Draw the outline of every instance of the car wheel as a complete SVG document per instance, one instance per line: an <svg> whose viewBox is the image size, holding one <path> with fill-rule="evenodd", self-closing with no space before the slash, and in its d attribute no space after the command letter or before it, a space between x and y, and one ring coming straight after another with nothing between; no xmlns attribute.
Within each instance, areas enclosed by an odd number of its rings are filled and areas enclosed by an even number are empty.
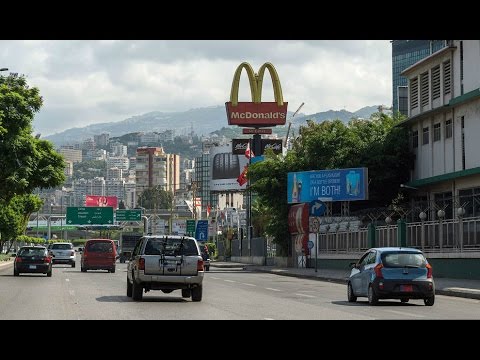
<svg viewBox="0 0 480 360"><path fill-rule="evenodd" d="M14 269L14 276L19 276L19 272L18 271Z"/></svg>
<svg viewBox="0 0 480 360"><path fill-rule="evenodd" d="M372 286L369 286L368 293L368 301L370 305L377 305L378 303L378 298Z"/></svg>
<svg viewBox="0 0 480 360"><path fill-rule="evenodd" d="M111 273L115 273L116 268L114 267L113 266L110 270Z"/></svg>
<svg viewBox="0 0 480 360"><path fill-rule="evenodd" d="M357 301L357 297L354 294L352 286L350 282L349 281L347 288L347 294L348 302L355 302Z"/></svg>
<svg viewBox="0 0 480 360"><path fill-rule="evenodd" d="M197 302L201 301L202 299L203 286L201 285L198 286L191 289L192 301Z"/></svg>
<svg viewBox="0 0 480 360"><path fill-rule="evenodd" d="M81 272L85 272L88 270L86 268L82 266L81 268Z"/></svg>
<svg viewBox="0 0 480 360"><path fill-rule="evenodd" d="M435 301L435 295L431 295L433 296L424 299L424 302L425 306L433 306Z"/></svg>
<svg viewBox="0 0 480 360"><path fill-rule="evenodd" d="M182 291L182 297L185 298L189 298L191 296L191 292L190 289L184 289L180 290Z"/></svg>
<svg viewBox="0 0 480 360"><path fill-rule="evenodd" d="M127 276L127 295L128 297L132 297L132 285Z"/></svg>
<svg viewBox="0 0 480 360"><path fill-rule="evenodd" d="M141 301L143 297L143 286L135 282L135 280L133 280L132 289L132 296L133 300L137 301Z"/></svg>
<svg viewBox="0 0 480 360"><path fill-rule="evenodd" d="M52 271L51 270L47 272L47 277L52 277Z"/></svg>
<svg viewBox="0 0 480 360"><path fill-rule="evenodd" d="M210 265L206 266L206 271L209 271L210 266L208 266Z"/></svg>
<svg viewBox="0 0 480 360"><path fill-rule="evenodd" d="M71 267L74 268L75 268L76 264L74 261L72 264L71 262Z"/></svg>
<svg viewBox="0 0 480 360"><path fill-rule="evenodd" d="M408 298L403 298L399 301L401 301L401 303L408 303L410 299Z"/></svg>

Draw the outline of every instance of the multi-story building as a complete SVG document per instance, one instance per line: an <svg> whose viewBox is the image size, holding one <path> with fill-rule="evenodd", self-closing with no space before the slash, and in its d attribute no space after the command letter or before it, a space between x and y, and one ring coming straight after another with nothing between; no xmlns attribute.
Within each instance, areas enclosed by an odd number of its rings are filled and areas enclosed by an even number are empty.
<svg viewBox="0 0 480 360"><path fill-rule="evenodd" d="M480 40L450 40L448 46L419 61L402 72L408 80L408 102L409 118L400 124L407 127L411 134L411 146L416 158L414 168L411 173L411 181L405 185L419 189L415 192L417 201L432 204L445 211L445 218L452 218L459 211L465 211L465 216L480 216L480 153L477 145L480 134ZM431 214L434 218L437 213L432 210Z"/></svg>
<svg viewBox="0 0 480 360"><path fill-rule="evenodd" d="M98 149L94 151L95 157L94 159L97 160L101 160L105 161L107 158L107 151L103 149Z"/></svg>
<svg viewBox="0 0 480 360"><path fill-rule="evenodd" d="M179 155L171 154L166 154L161 147L142 147L137 149L136 162L135 168L136 172L137 195L140 195L144 190L155 186L159 186L167 191L174 191L180 188L180 159Z"/></svg>
<svg viewBox="0 0 480 360"><path fill-rule="evenodd" d="M125 192L124 203L127 208L131 208L132 209L136 207L137 205L136 198L137 200L136 193L136 184L134 181L130 181L125 183Z"/></svg>
<svg viewBox="0 0 480 360"><path fill-rule="evenodd" d="M160 142L160 137L157 133L151 132L147 132L149 133L145 133L140 136L140 143L143 144L155 144Z"/></svg>
<svg viewBox="0 0 480 360"><path fill-rule="evenodd" d="M206 211L208 204L212 208L216 208L218 200L217 196L211 193L210 188L210 157L209 153L205 153L200 156L195 158L194 185L195 189L195 197L200 197L201 199L202 212Z"/></svg>
<svg viewBox="0 0 480 360"><path fill-rule="evenodd" d="M67 177L65 178L69 178L73 176L73 162L69 160L65 160L65 162L64 175Z"/></svg>
<svg viewBox="0 0 480 360"><path fill-rule="evenodd" d="M123 201L124 201L125 197L125 181L122 179L109 179L105 181L105 196L116 196L118 200L118 202Z"/></svg>
<svg viewBox="0 0 480 360"><path fill-rule="evenodd" d="M107 147L109 143L109 134L107 133L103 133L100 135L94 135L94 142L96 146L96 148L103 149L107 149Z"/></svg>
<svg viewBox="0 0 480 360"><path fill-rule="evenodd" d="M114 168L107 168L107 180L109 180L118 179L118 180L123 178L123 170L116 167L112 167Z"/></svg>
<svg viewBox="0 0 480 360"><path fill-rule="evenodd" d="M407 100L408 96L407 91L407 79L401 75L402 71L424 58L441 49L446 46L447 40L392 40L392 88L393 110L394 112L398 111L406 116L408 112Z"/></svg>
<svg viewBox="0 0 480 360"><path fill-rule="evenodd" d="M64 159L73 163L82 162L82 151L73 149L73 146L67 145L65 146L61 146L58 152L63 155Z"/></svg>
<svg viewBox="0 0 480 360"><path fill-rule="evenodd" d="M93 151L96 149L94 140L91 138L87 138L89 139L84 140L81 145L81 149L87 151Z"/></svg>
<svg viewBox="0 0 480 360"><path fill-rule="evenodd" d="M119 143L118 143L111 145L111 152L112 156L121 157L127 157L127 146Z"/></svg>
<svg viewBox="0 0 480 360"><path fill-rule="evenodd" d="M126 171L130 168L130 161L128 157L119 157L110 156L107 160L107 168L113 168L115 167L123 170Z"/></svg>

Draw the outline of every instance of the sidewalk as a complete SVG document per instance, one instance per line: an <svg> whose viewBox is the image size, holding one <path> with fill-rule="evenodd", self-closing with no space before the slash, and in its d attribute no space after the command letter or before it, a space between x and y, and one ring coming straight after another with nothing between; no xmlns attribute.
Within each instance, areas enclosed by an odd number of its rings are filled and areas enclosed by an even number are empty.
<svg viewBox="0 0 480 360"><path fill-rule="evenodd" d="M242 268L250 271L265 272L283 276L287 276L339 283L346 284L346 280L350 274L350 270L322 269L318 268L316 273L314 268L283 268L272 266L262 266L250 264L227 262L211 262L211 268ZM459 279L445 278L434 278L436 290L436 294L442 295L476 299L480 299L480 280Z"/></svg>

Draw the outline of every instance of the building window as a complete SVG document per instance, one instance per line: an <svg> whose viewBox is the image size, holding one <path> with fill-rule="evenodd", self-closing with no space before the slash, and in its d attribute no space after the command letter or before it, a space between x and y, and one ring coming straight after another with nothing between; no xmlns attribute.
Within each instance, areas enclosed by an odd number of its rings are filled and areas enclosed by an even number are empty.
<svg viewBox="0 0 480 360"><path fill-rule="evenodd" d="M465 189L459 190L459 199L460 199L459 203L463 205L465 212L464 217L476 217L480 216L480 187Z"/></svg>
<svg viewBox="0 0 480 360"><path fill-rule="evenodd" d="M435 125L434 123L434 142L439 141L441 138L441 127L440 123L436 123Z"/></svg>
<svg viewBox="0 0 480 360"><path fill-rule="evenodd" d="M414 148L418 148L418 130L416 130L412 132L412 147Z"/></svg>
<svg viewBox="0 0 480 360"><path fill-rule="evenodd" d="M440 97L440 64L432 69L432 97L434 100Z"/></svg>
<svg viewBox="0 0 480 360"><path fill-rule="evenodd" d="M429 127L425 127L424 129L423 127L423 140L422 145L423 145L429 144Z"/></svg>
<svg viewBox="0 0 480 360"><path fill-rule="evenodd" d="M450 60L447 60L447 61L443 63L444 69L443 67L444 83L444 95L450 94L451 90L451 71Z"/></svg>
<svg viewBox="0 0 480 360"><path fill-rule="evenodd" d="M450 119L446 121L445 126L445 138L451 138L453 134L452 127L452 120Z"/></svg>
<svg viewBox="0 0 480 360"><path fill-rule="evenodd" d="M410 97L411 109L414 109L418 107L418 78L416 77L410 80Z"/></svg>
<svg viewBox="0 0 480 360"><path fill-rule="evenodd" d="M429 74L430 73L426 72L420 75L421 89L421 106L423 107L428 106L429 102Z"/></svg>
<svg viewBox="0 0 480 360"><path fill-rule="evenodd" d="M445 192L443 193L438 193L434 194L434 202L436 206L436 208L444 209L445 213L445 219L451 219L453 214L453 205L452 192Z"/></svg>
<svg viewBox="0 0 480 360"><path fill-rule="evenodd" d="M398 108L397 110L402 114L408 116L408 87L406 86L399 86L397 90L398 96Z"/></svg>

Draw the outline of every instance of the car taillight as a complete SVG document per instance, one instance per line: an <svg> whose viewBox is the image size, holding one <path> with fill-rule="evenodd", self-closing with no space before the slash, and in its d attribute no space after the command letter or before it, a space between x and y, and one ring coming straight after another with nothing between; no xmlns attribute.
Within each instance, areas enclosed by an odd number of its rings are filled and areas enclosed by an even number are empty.
<svg viewBox="0 0 480 360"><path fill-rule="evenodd" d="M383 278L383 275L381 269L383 268L383 264L382 263L378 263L380 264L377 264L374 268L375 273L377 278Z"/></svg>
<svg viewBox="0 0 480 360"><path fill-rule="evenodd" d="M426 265L427 271L427 278L432 278L433 276L433 269L431 265L427 263Z"/></svg>
<svg viewBox="0 0 480 360"><path fill-rule="evenodd" d="M44 257L43 261L44 259L44 263L50 263L51 262L51 258L49 257Z"/></svg>
<svg viewBox="0 0 480 360"><path fill-rule="evenodd" d="M140 258L139 261L138 269L141 270L145 270L145 260L144 258Z"/></svg>
<svg viewBox="0 0 480 360"><path fill-rule="evenodd" d="M197 265L197 271L204 271L204 264L203 260L198 260Z"/></svg>
<svg viewBox="0 0 480 360"><path fill-rule="evenodd" d="M15 260L15 262L22 262L22 258L20 257L16 257Z"/></svg>

